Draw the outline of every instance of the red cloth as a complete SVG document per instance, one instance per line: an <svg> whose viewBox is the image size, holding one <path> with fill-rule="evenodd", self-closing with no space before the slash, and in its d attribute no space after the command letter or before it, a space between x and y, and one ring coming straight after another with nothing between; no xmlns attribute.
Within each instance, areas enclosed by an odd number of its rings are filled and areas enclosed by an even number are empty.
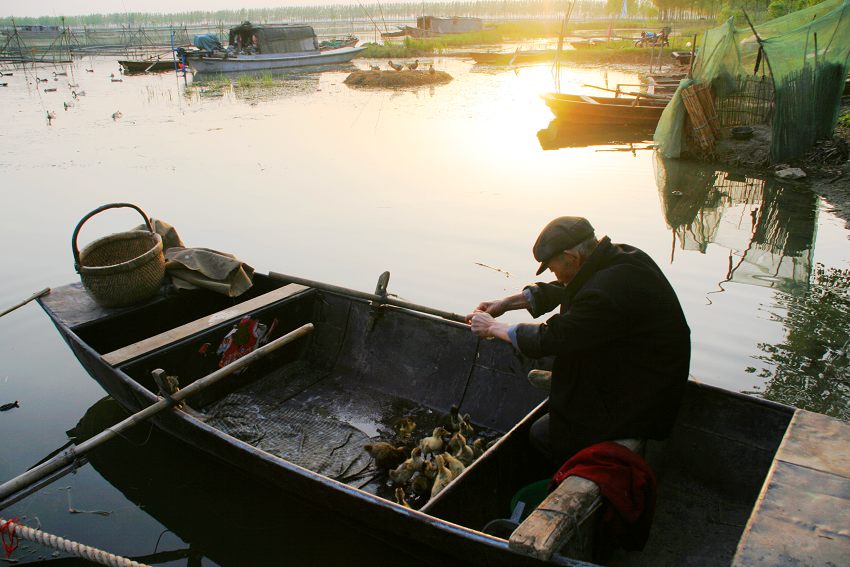
<svg viewBox="0 0 850 567"><path fill-rule="evenodd" d="M549 486L551 492L568 476L578 476L595 482L599 487L605 503L601 528L605 545L618 545L627 550L642 550L648 538L656 503L656 477L649 465L640 455L617 443L608 441L596 444L584 449L572 457L556 472Z"/></svg>

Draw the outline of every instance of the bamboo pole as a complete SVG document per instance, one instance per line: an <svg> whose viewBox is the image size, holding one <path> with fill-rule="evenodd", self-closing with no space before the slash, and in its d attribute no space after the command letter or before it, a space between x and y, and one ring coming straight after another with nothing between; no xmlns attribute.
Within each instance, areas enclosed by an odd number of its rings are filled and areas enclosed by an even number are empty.
<svg viewBox="0 0 850 567"><path fill-rule="evenodd" d="M0 312L0 317L1 317L25 305L31 301L38 298L43 296L50 292L50 288L48 287L34 293L30 296L22 301Z"/></svg>
<svg viewBox="0 0 850 567"><path fill-rule="evenodd" d="M64 467L74 462L77 458L119 435L125 430L175 405L179 402L247 366L252 362L306 335L314 329L313 325L308 323L244 356L236 361L196 381L168 397L162 399L93 437L61 454L0 485L0 501Z"/></svg>
<svg viewBox="0 0 850 567"><path fill-rule="evenodd" d="M377 304L387 304L406 309L440 317L452 321L465 324L468 324L465 316L445 311L415 304L385 296L362 292L295 276L287 275L275 272L270 272L269 277L291 283L294 283L342 295L346 295L375 302Z"/></svg>

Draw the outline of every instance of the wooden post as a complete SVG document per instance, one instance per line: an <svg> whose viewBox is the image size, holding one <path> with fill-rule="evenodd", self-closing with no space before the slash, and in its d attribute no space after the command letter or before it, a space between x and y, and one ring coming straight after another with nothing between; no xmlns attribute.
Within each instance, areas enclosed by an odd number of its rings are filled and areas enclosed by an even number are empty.
<svg viewBox="0 0 850 567"><path fill-rule="evenodd" d="M124 431L172 406L241 369L279 348L309 334L314 328L312 324L307 324L246 355L232 363L196 381L167 398L162 399L73 448L31 469L25 473L0 485L0 501L64 467L74 462L78 456L88 452L119 435Z"/></svg>

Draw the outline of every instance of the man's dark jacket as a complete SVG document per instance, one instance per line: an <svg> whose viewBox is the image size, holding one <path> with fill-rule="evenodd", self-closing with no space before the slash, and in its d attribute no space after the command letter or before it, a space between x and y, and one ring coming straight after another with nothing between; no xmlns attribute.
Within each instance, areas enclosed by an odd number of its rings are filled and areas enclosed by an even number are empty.
<svg viewBox="0 0 850 567"><path fill-rule="evenodd" d="M517 328L517 344L522 353L532 357L555 355L549 407L551 444L555 455L569 454L599 441L626 438L644 438L663 439L669 435L688 379L690 354L690 331L675 292L659 268L647 254L632 246L613 243L605 236L568 285L540 283L527 287L533 297L531 315L536 317L561 305L560 314L553 316L543 324L520 324Z"/></svg>

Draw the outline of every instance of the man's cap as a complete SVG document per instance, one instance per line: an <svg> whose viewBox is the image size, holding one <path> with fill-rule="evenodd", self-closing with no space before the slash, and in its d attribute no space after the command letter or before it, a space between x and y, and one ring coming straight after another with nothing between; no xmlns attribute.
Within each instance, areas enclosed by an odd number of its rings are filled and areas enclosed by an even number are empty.
<svg viewBox="0 0 850 567"><path fill-rule="evenodd" d="M547 269L549 261L558 254L574 247L594 235L594 229L587 219L582 217L564 216L555 219L544 227L533 246L533 254L535 259L542 263L535 274L539 275Z"/></svg>

